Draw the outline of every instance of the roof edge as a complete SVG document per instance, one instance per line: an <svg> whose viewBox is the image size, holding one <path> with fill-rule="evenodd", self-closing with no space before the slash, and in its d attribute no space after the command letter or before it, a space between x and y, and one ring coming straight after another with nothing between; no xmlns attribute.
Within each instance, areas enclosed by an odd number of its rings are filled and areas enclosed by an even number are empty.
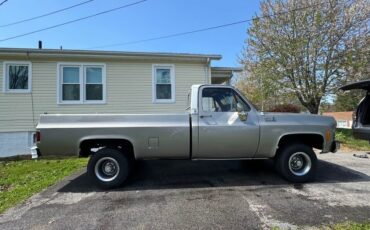
<svg viewBox="0 0 370 230"><path fill-rule="evenodd" d="M229 71L238 72L242 72L244 69L241 67L211 67L211 70L216 71Z"/></svg>
<svg viewBox="0 0 370 230"><path fill-rule="evenodd" d="M214 60L220 60L223 56L216 54L204 54L182 53L158 52L142 52L120 51L113 51L91 50L84 50L62 49L46 49L24 48L0 48L0 57L2 53L3 54L30 54L53 55L77 55L75 56L81 55L86 56L90 55L95 56L105 56L110 57L108 56L123 57L163 57L192 58L202 58Z"/></svg>

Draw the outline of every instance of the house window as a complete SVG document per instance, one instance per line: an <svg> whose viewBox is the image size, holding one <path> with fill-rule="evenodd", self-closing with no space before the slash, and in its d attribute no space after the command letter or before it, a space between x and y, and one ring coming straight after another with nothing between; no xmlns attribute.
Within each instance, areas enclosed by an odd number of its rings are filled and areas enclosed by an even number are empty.
<svg viewBox="0 0 370 230"><path fill-rule="evenodd" d="M153 65L153 102L156 103L174 103L175 101L175 81L174 66L172 65Z"/></svg>
<svg viewBox="0 0 370 230"><path fill-rule="evenodd" d="M80 67L64 66L62 68L62 101L80 101L80 87L81 83L80 78Z"/></svg>
<svg viewBox="0 0 370 230"><path fill-rule="evenodd" d="M3 81L4 88L4 92L15 93L27 93L31 92L32 76L32 70L31 63L29 62L4 62L4 83Z"/></svg>
<svg viewBox="0 0 370 230"><path fill-rule="evenodd" d="M85 83L86 81L85 88L85 96L86 100L91 101L99 101L103 100L103 68L99 67L85 67L85 78L86 76Z"/></svg>
<svg viewBox="0 0 370 230"><path fill-rule="evenodd" d="M58 80L59 84L58 103L63 104L84 104L105 103L105 65L85 64L58 64L59 78Z"/></svg>

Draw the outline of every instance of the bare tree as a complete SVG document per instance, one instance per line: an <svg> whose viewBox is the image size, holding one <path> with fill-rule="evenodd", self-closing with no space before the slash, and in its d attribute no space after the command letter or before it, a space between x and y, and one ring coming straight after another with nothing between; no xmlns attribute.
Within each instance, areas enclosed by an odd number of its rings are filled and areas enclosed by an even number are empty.
<svg viewBox="0 0 370 230"><path fill-rule="evenodd" d="M266 87L272 86L281 88L283 92L293 92L301 104L312 113L318 113L320 104L323 97L335 91L337 87L354 76L350 75L364 75L370 53L369 36L370 0L263 0L260 6L261 16L254 19L248 31L248 37L241 61L252 78L262 78L264 82L269 82Z"/></svg>

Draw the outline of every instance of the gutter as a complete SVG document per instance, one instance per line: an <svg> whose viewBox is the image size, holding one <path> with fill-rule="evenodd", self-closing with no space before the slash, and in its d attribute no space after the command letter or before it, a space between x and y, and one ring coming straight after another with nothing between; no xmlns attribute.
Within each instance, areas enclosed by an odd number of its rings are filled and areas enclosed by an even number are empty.
<svg viewBox="0 0 370 230"><path fill-rule="evenodd" d="M108 51L86 50L69 50L47 49L34 49L12 48L0 48L0 56L13 56L18 57L22 56L37 57L73 57L80 58L78 57L101 58L116 58L139 59L164 58L187 59L219 60L223 57L221 55L211 54L202 54L180 53L154 52L135 52L113 51Z"/></svg>

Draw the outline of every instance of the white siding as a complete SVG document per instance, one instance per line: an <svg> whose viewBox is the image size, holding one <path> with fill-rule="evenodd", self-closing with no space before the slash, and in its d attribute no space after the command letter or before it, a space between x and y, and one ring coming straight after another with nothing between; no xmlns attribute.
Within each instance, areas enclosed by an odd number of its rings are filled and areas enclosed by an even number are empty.
<svg viewBox="0 0 370 230"><path fill-rule="evenodd" d="M33 145L33 132L0 132L0 158L3 157L7 157L19 155L26 155L30 154L30 149Z"/></svg>
<svg viewBox="0 0 370 230"><path fill-rule="evenodd" d="M205 73L206 63L176 62L171 63L167 61L163 63L175 65L176 101L174 104L152 104L152 64L161 64L156 60L152 62L146 61L113 61L95 60L92 62L106 63L107 79L107 103L100 105L57 105L57 62L71 62L71 60L60 60L56 61L44 60L30 60L32 63L32 93L24 94L4 94L1 90L0 97L0 132L19 131L32 131L37 123L39 114L47 112L48 113L173 113L184 112L187 104L187 95L191 85L204 83L206 78ZM0 89L2 89L3 79L3 61L12 61L7 59L0 60ZM90 61L79 60L86 63Z"/></svg>

